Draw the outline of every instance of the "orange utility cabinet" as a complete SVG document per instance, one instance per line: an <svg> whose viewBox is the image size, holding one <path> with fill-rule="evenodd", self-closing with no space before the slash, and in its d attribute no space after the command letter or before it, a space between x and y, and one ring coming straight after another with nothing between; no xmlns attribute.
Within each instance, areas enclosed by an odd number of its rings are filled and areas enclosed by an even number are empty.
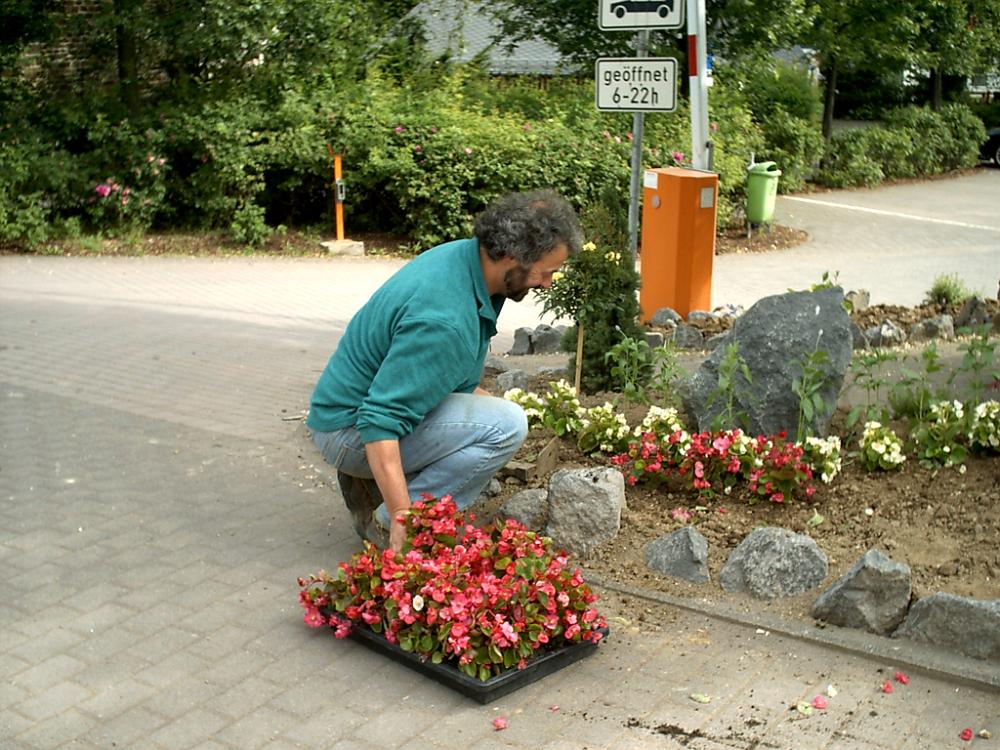
<svg viewBox="0 0 1000 750"><path fill-rule="evenodd" d="M645 170L644 179L640 261L641 274L640 305L644 321L649 321L658 309L668 306L685 318L693 310L710 310L712 275L715 241L718 176L712 172L674 167Z"/></svg>

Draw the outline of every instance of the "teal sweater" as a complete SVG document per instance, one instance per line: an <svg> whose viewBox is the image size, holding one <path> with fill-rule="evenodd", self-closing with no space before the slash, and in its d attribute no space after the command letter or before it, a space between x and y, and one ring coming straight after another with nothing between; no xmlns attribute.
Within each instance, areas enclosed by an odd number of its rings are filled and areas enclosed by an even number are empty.
<svg viewBox="0 0 1000 750"><path fill-rule="evenodd" d="M355 425L365 443L386 439L399 439L411 433L420 421L451 392L472 392L479 383L490 339L496 334L496 320L505 298L501 295L489 297L481 266L477 239L450 242L422 253L392 276L353 317L313 391L307 425L315 431L333 431Z"/></svg>

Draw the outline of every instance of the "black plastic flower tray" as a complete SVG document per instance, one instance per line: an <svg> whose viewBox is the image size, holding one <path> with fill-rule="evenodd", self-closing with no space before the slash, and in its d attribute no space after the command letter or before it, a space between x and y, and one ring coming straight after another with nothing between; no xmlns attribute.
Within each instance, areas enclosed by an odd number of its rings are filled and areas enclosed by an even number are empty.
<svg viewBox="0 0 1000 750"><path fill-rule="evenodd" d="M591 642L582 642L540 654L529 661L524 669L509 669L485 681L470 677L455 666L447 663L435 664L429 660L425 661L419 656L387 641L382 634L364 628L354 627L350 635L365 645L390 657L399 662L480 703L485 704L539 680L593 653L599 645ZM607 638L608 627L601 630Z"/></svg>

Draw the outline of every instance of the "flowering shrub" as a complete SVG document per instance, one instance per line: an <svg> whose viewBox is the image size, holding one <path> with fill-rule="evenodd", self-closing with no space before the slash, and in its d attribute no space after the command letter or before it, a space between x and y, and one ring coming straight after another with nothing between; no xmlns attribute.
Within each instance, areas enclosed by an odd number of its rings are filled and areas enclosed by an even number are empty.
<svg viewBox="0 0 1000 750"><path fill-rule="evenodd" d="M859 444L861 460L868 469L894 470L899 468L906 459L902 452L902 443L896 434L889 428L876 421L866 422Z"/></svg>
<svg viewBox="0 0 1000 750"><path fill-rule="evenodd" d="M767 441L758 439L757 445L758 449L764 448L759 455L761 465L749 472L749 487L751 491L775 503L780 503L801 493L810 499L815 492L815 488L812 484L813 472L811 467L804 459L804 450L799 444L786 442L784 433L780 433Z"/></svg>
<svg viewBox="0 0 1000 750"><path fill-rule="evenodd" d="M663 438L652 432L644 433L639 440L630 442L627 450L612 457L610 462L621 470L628 485L633 486L640 484L656 486L668 480L669 475L668 468L677 466L684 451L680 449L681 439L687 434L677 431Z"/></svg>
<svg viewBox="0 0 1000 750"><path fill-rule="evenodd" d="M615 454L627 448L630 428L624 415L615 411L611 403L606 402L602 405L586 409L581 420L581 427L577 436L577 443L580 450L586 453L602 452L608 454Z"/></svg>
<svg viewBox="0 0 1000 750"><path fill-rule="evenodd" d="M685 431L685 427L679 418L677 409L670 407L666 408L652 405L640 425L634 429L634 434L637 438L648 432L653 432L660 435L668 435L678 431Z"/></svg>
<svg viewBox="0 0 1000 750"><path fill-rule="evenodd" d="M832 436L825 438L820 438L813 436L808 436L802 445L803 451L803 459L810 467L815 475L819 475L822 481L828 484L840 472L842 464L841 443L839 436Z"/></svg>
<svg viewBox="0 0 1000 750"><path fill-rule="evenodd" d="M540 396L531 392L525 392L521 389L511 389L504 394L504 398L519 404L525 409L529 422L529 427L545 427L550 429L558 436L577 434L582 427L584 411L577 397L575 388L561 378L559 381L550 381L548 391Z"/></svg>
<svg viewBox="0 0 1000 750"><path fill-rule="evenodd" d="M336 577L322 571L300 580L300 604L305 610L304 621L311 627L330 626L337 638L347 637L353 627L368 627L404 650L436 663L453 660L464 673L484 681L508 668L522 668L538 652L580 642L598 643L607 624L592 605L597 599L577 570L569 571L565 552L553 550L552 540L529 531L512 519L503 526L474 527L447 496L439 500L426 496L406 513L407 542L398 556L390 550L379 552L367 542L364 550L340 565Z"/></svg>
<svg viewBox="0 0 1000 750"><path fill-rule="evenodd" d="M165 185L166 159L148 152L142 159L126 172L127 177L120 180L110 177L94 185L87 201L88 212L93 223L97 228L105 230L126 229L146 230L150 226L156 213L161 207L166 191Z"/></svg>
<svg viewBox="0 0 1000 750"><path fill-rule="evenodd" d="M958 441L963 437L966 430L963 403L956 401L937 401L930 405L928 418L915 424L910 436L918 460L950 466L963 464L967 456L967 448Z"/></svg>
<svg viewBox="0 0 1000 750"><path fill-rule="evenodd" d="M736 485L746 478L751 470L759 467L757 444L749 441L740 429L691 434L688 448L679 468L679 473L684 476L690 472L692 485L702 496L711 497L720 491L728 495Z"/></svg>
<svg viewBox="0 0 1000 750"><path fill-rule="evenodd" d="M978 404L972 412L967 437L970 447L989 451L1000 452L1000 401L990 400Z"/></svg>

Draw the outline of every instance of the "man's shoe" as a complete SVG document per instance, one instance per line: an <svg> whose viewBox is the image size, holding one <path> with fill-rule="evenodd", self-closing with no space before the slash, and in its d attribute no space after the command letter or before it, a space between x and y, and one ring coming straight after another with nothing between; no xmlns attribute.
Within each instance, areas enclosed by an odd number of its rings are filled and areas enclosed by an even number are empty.
<svg viewBox="0 0 1000 750"><path fill-rule="evenodd" d="M362 538L377 544L377 537L373 538L371 528L375 523L374 512L383 502L376 483L372 480L351 476L338 470L337 477L341 492L352 519L352 525L356 533Z"/></svg>

